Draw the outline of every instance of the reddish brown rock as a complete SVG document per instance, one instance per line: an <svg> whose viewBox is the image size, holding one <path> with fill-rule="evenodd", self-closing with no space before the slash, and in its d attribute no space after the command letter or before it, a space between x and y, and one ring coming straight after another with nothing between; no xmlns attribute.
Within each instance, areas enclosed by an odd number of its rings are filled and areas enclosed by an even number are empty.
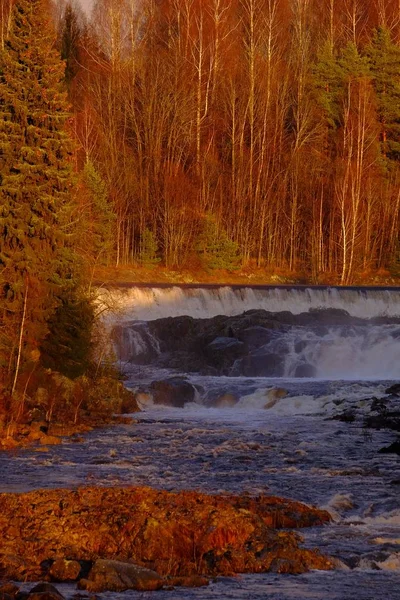
<svg viewBox="0 0 400 600"><path fill-rule="evenodd" d="M0 494L0 529L2 540L0 548L0 577L18 580L34 580L43 576L42 563L62 558L77 561L95 561L99 558L129 562L154 570L161 576L184 577L196 575L208 576L246 572L261 572L270 570L302 572L312 569L333 569L333 563L317 551L300 548L301 537L296 533L281 529L320 525L329 521L329 513L299 503L274 497L211 496L194 492L169 493L148 488L81 488L76 490L43 490L22 494Z"/></svg>
<svg viewBox="0 0 400 600"><path fill-rule="evenodd" d="M60 582L75 581L78 579L81 571L81 567L80 563L74 560L68 560L60 558L60 559L55 560L51 567L50 566L49 574L52 580Z"/></svg>
<svg viewBox="0 0 400 600"><path fill-rule="evenodd" d="M99 559L94 564L89 574L87 579L81 579L78 585L79 589L96 593L106 591L124 591L128 589L132 589L144 591L153 591L162 588L165 582L155 571L131 563L127 563L114 560L107 560Z"/></svg>

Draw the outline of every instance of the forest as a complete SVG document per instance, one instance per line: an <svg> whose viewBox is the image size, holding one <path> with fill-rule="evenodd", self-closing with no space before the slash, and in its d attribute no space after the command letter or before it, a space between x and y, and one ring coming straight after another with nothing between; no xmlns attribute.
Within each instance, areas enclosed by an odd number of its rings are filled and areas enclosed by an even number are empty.
<svg viewBox="0 0 400 600"><path fill-rule="evenodd" d="M335 274L337 283L350 284L356 272L397 267L398 251L400 124L400 2L394 0L126 0L96 0L90 21L85 23L75 5L60 4L57 19L59 47L66 64L66 81L72 106L74 137L78 141L77 170L94 169L80 181L92 207L89 215L87 197L81 200L86 219L100 228L99 215L109 213L114 220L96 248L94 260L108 264L161 263L170 268L194 267L227 268L250 265L307 272L314 282L325 273Z"/></svg>
<svg viewBox="0 0 400 600"><path fill-rule="evenodd" d="M399 270L400 142L400 0L96 0L89 18L76 0L0 0L0 378L9 390L27 389L39 363L75 379L87 371L94 315L87 289L98 268L133 265L152 270L158 264L170 269L207 270L255 268L305 274L308 281L351 284L359 273L389 272L396 276Z"/></svg>

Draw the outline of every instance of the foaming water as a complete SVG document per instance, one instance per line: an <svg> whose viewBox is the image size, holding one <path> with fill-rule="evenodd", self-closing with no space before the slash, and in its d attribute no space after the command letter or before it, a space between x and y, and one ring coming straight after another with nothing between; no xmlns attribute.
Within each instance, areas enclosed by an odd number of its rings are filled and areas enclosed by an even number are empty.
<svg viewBox="0 0 400 600"><path fill-rule="evenodd" d="M50 448L46 454L21 449L12 455L0 455L0 475L2 491L87 485L145 485L168 490L195 489L212 493L277 494L327 508L335 519L329 526L301 531L307 546L316 547L335 558L337 571L330 573L311 573L297 577L270 574L218 579L207 588L156 593L158 598L198 600L244 598L294 600L396 599L400 574L399 566L400 514L396 481L400 479L400 465L397 456L377 452L394 438L388 431L371 431L367 438L364 434L363 416L370 406L372 397L382 397L386 384L306 381L280 380L289 395L281 399L269 382L264 388L261 381L237 380L242 396L237 406L225 409L207 407L193 402L182 409L144 404L144 412L135 415L136 423L90 432L83 444L67 442ZM355 411L354 423L343 423L331 418L347 408ZM207 378L192 377L188 379L206 386ZM148 598L147 594L129 592L129 598ZM124 600L122 595L107 594L109 598ZM249 393L251 386L260 386ZM356 585L357 595L352 595Z"/></svg>
<svg viewBox="0 0 400 600"><path fill-rule="evenodd" d="M286 310L296 314L318 308L324 309L333 308L347 310L349 314L363 318L369 318L379 316L400 316L400 292L397 288L389 289L337 288L333 287L321 288L306 287L302 288L271 287L267 288L242 287L238 288L223 286L214 288L196 287L132 287L125 288L98 289L98 301L104 307L108 307L114 315L118 314L119 318L123 320L135 319L148 321L169 316L173 317L187 315L198 318L207 318L218 315L237 315L245 310L262 309L273 312Z"/></svg>

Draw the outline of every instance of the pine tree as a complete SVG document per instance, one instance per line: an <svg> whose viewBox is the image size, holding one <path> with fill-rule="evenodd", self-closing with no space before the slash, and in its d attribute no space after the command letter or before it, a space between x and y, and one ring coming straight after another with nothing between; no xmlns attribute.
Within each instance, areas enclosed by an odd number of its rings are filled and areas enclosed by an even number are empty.
<svg viewBox="0 0 400 600"><path fill-rule="evenodd" d="M37 348L47 332L46 322L54 312L61 295L75 288L74 269L74 256L71 249L69 222L71 179L71 162L72 144L65 127L69 118L68 107L63 89L64 65L53 46L54 33L49 20L50 10L46 0L17 0L13 10L11 31L0 57L0 273L0 315L2 319L0 358L1 379L15 380L19 367L31 356L37 357Z"/></svg>

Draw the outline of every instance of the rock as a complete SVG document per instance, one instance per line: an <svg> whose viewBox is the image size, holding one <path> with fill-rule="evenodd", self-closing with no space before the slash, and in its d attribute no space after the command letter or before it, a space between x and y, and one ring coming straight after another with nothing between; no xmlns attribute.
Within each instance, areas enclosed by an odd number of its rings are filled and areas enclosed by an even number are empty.
<svg viewBox="0 0 400 600"><path fill-rule="evenodd" d="M133 589L144 591L152 591L160 589L164 586L165 580L154 571L131 563L120 562L115 560L108 560L98 559L94 564L89 574L87 579L81 579L77 588L93 592L111 591L115 592Z"/></svg>
<svg viewBox="0 0 400 600"><path fill-rule="evenodd" d="M81 571L81 567L80 563L74 560L69 560L60 558L60 559L55 560L49 570L49 574L52 580L60 582L72 581L76 581L79 577Z"/></svg>
<svg viewBox="0 0 400 600"><path fill-rule="evenodd" d="M248 377L281 377L284 373L284 357L276 353L272 353L268 348L262 347L243 359L242 364L242 374Z"/></svg>
<svg viewBox="0 0 400 600"><path fill-rule="evenodd" d="M332 417L331 420L335 420L337 421L351 423L355 421L356 420L356 416L354 411L350 409L349 409L339 414Z"/></svg>
<svg viewBox="0 0 400 600"><path fill-rule="evenodd" d="M36 585L29 591L28 600L64 600L64 596L58 591L56 587L49 583L43 582Z"/></svg>
<svg viewBox="0 0 400 600"><path fill-rule="evenodd" d="M193 576L179 577L168 577L167 579L168 585L175 587L186 587L191 588L207 586L209 585L209 580L203 576L197 575L191 575Z"/></svg>
<svg viewBox="0 0 400 600"><path fill-rule="evenodd" d="M8 582L3 584L0 586L0 593L9 595L13 597L17 594L19 590L19 586L12 582Z"/></svg>
<svg viewBox="0 0 400 600"><path fill-rule="evenodd" d="M396 440L398 441L393 442L390 446L381 448L378 452L380 453L391 454L395 454L400 455L400 440Z"/></svg>
<svg viewBox="0 0 400 600"><path fill-rule="evenodd" d="M43 435L40 439L40 444L48 446L51 445L59 445L62 443L60 438L55 436L49 435Z"/></svg>
<svg viewBox="0 0 400 600"><path fill-rule="evenodd" d="M7 493L0 494L0 529L2 533L0 560L3 578L18 580L35 580L41 576L46 563L52 562L53 557L72 557L77 561L118 561L118 570L112 570L111 583L115 588L131 584L123 577L124 569L119 563L128 563L131 583L132 569L151 566L158 576L186 577L201 574L206 577L236 573L264 572L270 569L273 560L283 558L301 562L305 569L332 569L331 560L315 551L302 548L300 535L287 529L321 525L330 521L330 516L327 512L297 502L271 496L208 495L192 491L183 491L174 493L142 487L100 488L41 490L19 494ZM80 585L90 593L105 585L100 563L91 575Z"/></svg>
<svg viewBox="0 0 400 600"><path fill-rule="evenodd" d="M286 397L288 393L284 388L273 388L269 390L268 389L266 396L268 400L264 406L265 409L270 409L274 407L279 400Z"/></svg>
<svg viewBox="0 0 400 600"><path fill-rule="evenodd" d="M161 404L181 408L187 403L193 402L195 401L196 391L195 387L185 379L176 377L154 382L151 384L150 388L153 398L154 404Z"/></svg>
<svg viewBox="0 0 400 600"><path fill-rule="evenodd" d="M270 568L270 572L281 574L292 574L296 575L298 574L302 574L308 570L300 563L293 560L288 559L284 558L275 558L271 563Z"/></svg>
<svg viewBox="0 0 400 600"><path fill-rule="evenodd" d="M220 369L226 369L232 366L236 359L240 357L244 354L245 348L244 343L235 338L229 337L218 337L206 346L205 351L207 358L211 365Z"/></svg>
<svg viewBox="0 0 400 600"><path fill-rule="evenodd" d="M233 394L227 393L218 397L212 404L213 407L218 408L228 408L232 407L236 405L238 401L238 397Z"/></svg>
<svg viewBox="0 0 400 600"><path fill-rule="evenodd" d="M255 325L242 330L238 335L238 338L244 343L246 352L250 352L262 346L264 346L277 337L277 332L271 329L266 328L258 325Z"/></svg>
<svg viewBox="0 0 400 600"><path fill-rule="evenodd" d="M394 384L385 390L385 393L389 395L400 396L400 383L395 383L397 384Z"/></svg>
<svg viewBox="0 0 400 600"><path fill-rule="evenodd" d="M135 396L136 402L139 408L140 409L141 409L152 404L153 400L152 395L148 393L143 391L138 391Z"/></svg>

